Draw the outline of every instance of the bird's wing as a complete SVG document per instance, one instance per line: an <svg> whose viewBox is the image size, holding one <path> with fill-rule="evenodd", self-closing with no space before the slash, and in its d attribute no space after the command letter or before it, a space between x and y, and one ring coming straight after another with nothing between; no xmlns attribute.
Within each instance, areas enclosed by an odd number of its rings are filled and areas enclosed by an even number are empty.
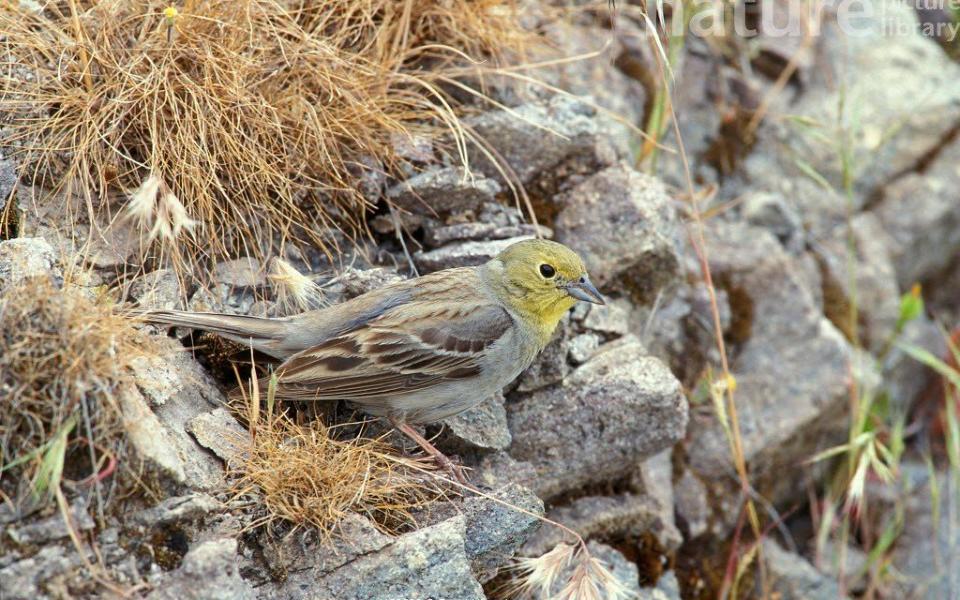
<svg viewBox="0 0 960 600"><path fill-rule="evenodd" d="M442 382L474 377L480 374L484 352L513 327L513 321L508 312L498 305L467 290L460 289L455 301L433 297L411 300L353 328L293 356L278 367L277 397L298 400L337 399L373 403L378 399L427 389Z"/></svg>

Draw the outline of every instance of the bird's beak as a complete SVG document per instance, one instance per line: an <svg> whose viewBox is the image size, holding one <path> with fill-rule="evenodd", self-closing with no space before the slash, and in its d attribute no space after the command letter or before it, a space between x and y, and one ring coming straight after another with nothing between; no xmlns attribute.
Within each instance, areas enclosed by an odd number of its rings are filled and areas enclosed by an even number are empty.
<svg viewBox="0 0 960 600"><path fill-rule="evenodd" d="M588 277L584 276L580 280L569 283L566 287L566 290L570 296L578 300L600 305L606 304L600 293L590 281Z"/></svg>

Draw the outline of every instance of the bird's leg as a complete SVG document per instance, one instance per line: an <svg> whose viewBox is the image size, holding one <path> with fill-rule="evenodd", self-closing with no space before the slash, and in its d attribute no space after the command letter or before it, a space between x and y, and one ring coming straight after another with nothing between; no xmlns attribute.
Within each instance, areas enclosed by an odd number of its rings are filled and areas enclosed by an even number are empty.
<svg viewBox="0 0 960 600"><path fill-rule="evenodd" d="M452 460L445 455L433 445L413 427L406 423L390 417L390 421L393 427L404 434L419 445L427 454L431 456L440 467L448 471L455 480L464 485L469 484L463 468L454 464Z"/></svg>

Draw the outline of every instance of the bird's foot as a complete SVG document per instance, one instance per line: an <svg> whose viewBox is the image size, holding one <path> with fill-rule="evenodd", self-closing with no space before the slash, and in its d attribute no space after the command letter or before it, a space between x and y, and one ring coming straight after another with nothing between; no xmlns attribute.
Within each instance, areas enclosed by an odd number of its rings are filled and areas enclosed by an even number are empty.
<svg viewBox="0 0 960 600"><path fill-rule="evenodd" d="M426 453L432 457L437 465L442 469L448 472L453 479L463 486L469 486L469 481L467 477L466 468L456 463L444 454L431 443L409 424L398 421L391 420L392 425L399 431L404 434L419 445Z"/></svg>

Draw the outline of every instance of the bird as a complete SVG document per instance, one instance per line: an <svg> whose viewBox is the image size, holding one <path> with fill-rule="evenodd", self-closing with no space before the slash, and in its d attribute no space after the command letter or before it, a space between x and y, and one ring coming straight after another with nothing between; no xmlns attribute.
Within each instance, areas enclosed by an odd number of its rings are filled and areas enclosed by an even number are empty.
<svg viewBox="0 0 960 600"><path fill-rule="evenodd" d="M555 241L532 239L514 243L480 266L449 268L384 286L339 304L283 318L272 318L172 310L145 310L134 313L145 322L204 330L249 346L281 362L275 369L277 399L292 401L343 400L371 415L386 418L395 429L406 435L463 485L468 480L461 470L412 426L433 423L467 410L504 388L529 366L550 341L564 314L580 301L601 305L606 303L588 275L584 262L574 251Z"/></svg>

